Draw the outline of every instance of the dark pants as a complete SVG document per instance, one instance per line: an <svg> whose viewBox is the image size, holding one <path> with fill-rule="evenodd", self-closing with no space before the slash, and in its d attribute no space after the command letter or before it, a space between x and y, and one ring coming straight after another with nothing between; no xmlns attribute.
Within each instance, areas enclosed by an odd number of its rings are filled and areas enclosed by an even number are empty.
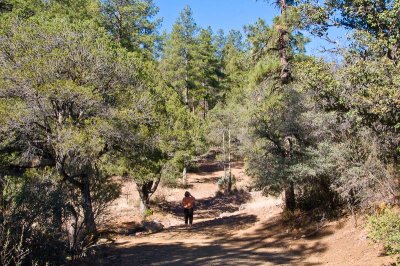
<svg viewBox="0 0 400 266"><path fill-rule="evenodd" d="M189 223L192 224L193 220L193 208L187 209L188 208L184 208L184 212L185 224L188 224L188 219L189 221Z"/></svg>

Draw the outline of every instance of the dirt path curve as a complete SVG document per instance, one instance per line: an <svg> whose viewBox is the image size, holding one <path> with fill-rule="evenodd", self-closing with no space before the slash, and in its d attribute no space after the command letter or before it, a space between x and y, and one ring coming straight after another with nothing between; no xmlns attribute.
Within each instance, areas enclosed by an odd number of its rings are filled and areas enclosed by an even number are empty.
<svg viewBox="0 0 400 266"><path fill-rule="evenodd" d="M190 191L197 198L197 203L193 227L189 228L182 225L182 211L179 206L184 190L175 190L166 197L167 201L158 205L158 213L163 213L157 218L165 224L169 223L163 231L156 233L141 235L118 235L113 239L113 243L102 253L101 258L94 264L101 265L381 265L388 262L389 258L379 256L379 249L375 246L371 246L365 237L365 233L360 229L354 229L348 221L339 221L328 224L319 233L309 237L301 237L302 231L290 231L281 224L281 200L276 198L266 198L256 193L239 192L229 196L214 196L217 190L216 179L223 174L209 165L196 174L190 174L189 181L191 186ZM245 182L246 178L243 173L243 165L237 163L233 170L238 186Z"/></svg>

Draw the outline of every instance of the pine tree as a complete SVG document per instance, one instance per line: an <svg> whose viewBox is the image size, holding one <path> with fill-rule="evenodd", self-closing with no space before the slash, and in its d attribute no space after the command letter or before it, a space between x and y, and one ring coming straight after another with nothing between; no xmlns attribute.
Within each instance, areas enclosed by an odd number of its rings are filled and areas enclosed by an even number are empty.
<svg viewBox="0 0 400 266"><path fill-rule="evenodd" d="M222 51L222 63L221 61L223 76L224 76L223 85L225 91L233 91L240 88L242 89L247 80L245 74L247 70L247 58L245 49L245 45L241 31L231 30L226 38L225 44ZM240 97L242 97L238 95L241 94L240 90L239 91L231 93L231 97L235 95Z"/></svg>
<svg viewBox="0 0 400 266"><path fill-rule="evenodd" d="M196 36L198 31L198 27L194 21L192 11L188 5L181 12L179 17L174 25L171 33L166 42L163 58L161 64L161 71L166 82L182 95L184 104L189 108L189 102L191 97L194 96L192 92L195 88L195 79L196 77L194 59L195 54ZM192 100L191 106L193 109L194 103Z"/></svg>
<svg viewBox="0 0 400 266"><path fill-rule="evenodd" d="M301 95L294 89L294 85L292 69L293 59L296 51L302 51L302 35L296 32L299 22L299 17L295 9L284 0L279 0L278 5L281 10L281 15L275 18L272 27L268 27L263 21L259 21L253 26L247 28L252 47L252 52L254 63L254 68L251 74L251 80L256 89L253 93L254 100L259 103L250 125L254 130L255 142L260 144L263 148L259 150L255 149L256 157L265 156L264 161L253 157L254 169L265 168L265 162L270 172L264 176L268 184L284 189L286 209L293 211L296 206L295 192L294 188L296 179L286 172L296 161L295 155L298 151L299 145L302 141L301 126L298 122L302 109ZM276 179L269 179L268 175L274 176ZM266 154L262 155L263 149ZM254 174L260 176L260 173Z"/></svg>
<svg viewBox="0 0 400 266"><path fill-rule="evenodd" d="M161 22L161 19L154 19L158 12L158 8L154 4L153 0L107 0L102 2L102 13L104 17L104 25L121 45L131 51L138 51L143 50L147 52L147 57L152 57L155 51L156 42L159 40L157 29Z"/></svg>
<svg viewBox="0 0 400 266"><path fill-rule="evenodd" d="M218 98L219 94L219 63L217 58L216 47L213 40L213 35L210 27L206 29L202 29L198 38L195 53L194 61L196 77L195 84L196 82L195 98L198 102L202 102L202 114L204 120L209 109L212 108Z"/></svg>

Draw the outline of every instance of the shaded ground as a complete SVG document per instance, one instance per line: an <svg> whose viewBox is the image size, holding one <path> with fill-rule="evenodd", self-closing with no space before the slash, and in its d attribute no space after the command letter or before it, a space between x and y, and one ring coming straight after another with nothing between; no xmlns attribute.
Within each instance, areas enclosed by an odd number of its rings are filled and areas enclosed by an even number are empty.
<svg viewBox="0 0 400 266"><path fill-rule="evenodd" d="M325 245L318 242L311 246L301 245L291 246L288 240L288 234L282 233L274 218L265 223L251 234L236 236L234 233L246 228L255 223L257 219L255 215L235 215L227 217L220 218L210 221L202 222L188 230L181 227L172 228L162 233L163 242L146 241L148 237L143 237L141 242L138 242L134 247L130 246L128 241L116 244L109 254L119 253L119 255L106 263L116 265L214 265L260 265L262 262L272 264L292 264L298 262L301 257L317 252L322 252L326 249ZM184 241L175 239L183 236L187 237ZM320 265L317 263L307 263L307 265ZM166 235L171 235L167 242Z"/></svg>
<svg viewBox="0 0 400 266"><path fill-rule="evenodd" d="M325 223L323 228L317 231L315 227L291 229L285 225L280 214L282 201L278 198L264 198L260 193L240 191L232 195L216 196L217 187L216 179L223 174L221 169L212 164L201 166L200 172L189 174L189 183L194 186L189 190L197 199L194 224L191 228L182 225L182 211L180 204L184 189L160 190L156 196L163 200L155 200L154 207L157 213L150 218L159 221L166 225L162 232L141 235L135 234L134 228L138 225L138 217L132 204L135 200L134 196L127 196L116 203L107 224L109 228L124 228L121 232L113 235L105 248L93 259L88 260L86 264L97 265L381 265L389 263L391 258L380 256L380 247L369 242L363 229L354 227L349 219ZM237 178L237 185L245 184L247 179L243 172L243 164L235 164L232 172ZM131 187L127 192L133 191Z"/></svg>
<svg viewBox="0 0 400 266"><path fill-rule="evenodd" d="M250 193L241 190L233 194L209 197L200 199L196 199L195 211L197 219L204 219L217 217L221 214L226 212L230 213L238 211L240 206L250 200L251 196ZM180 201L166 202L162 202L156 206L159 210L163 212L172 214L177 217L181 217L182 213L181 200Z"/></svg>

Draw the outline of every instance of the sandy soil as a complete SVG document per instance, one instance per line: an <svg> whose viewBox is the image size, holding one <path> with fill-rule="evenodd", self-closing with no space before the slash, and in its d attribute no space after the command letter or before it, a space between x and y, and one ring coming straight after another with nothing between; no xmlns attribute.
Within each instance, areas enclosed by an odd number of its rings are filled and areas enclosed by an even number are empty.
<svg viewBox="0 0 400 266"><path fill-rule="evenodd" d="M355 228L351 219L342 219L338 221L325 221L304 229L300 228L292 229L281 220L282 202L280 198L264 197L258 192L240 192L227 196L216 196L217 189L216 180L224 174L212 163L201 166L199 173L189 173L189 190L197 199L193 228L184 227L180 202L186 189L173 189L161 188L153 197L153 208L156 212L147 219L162 223L165 228L161 232L145 234L134 232L141 220L138 210L138 197L133 183L124 183L122 196L111 206L109 214L106 218L103 230L108 232L108 237L101 240L105 246L89 264L104 265L389 265L394 259L381 255L381 247L370 242L367 238L365 230L360 226ZM232 171L237 179L236 186L240 189L248 179L244 173L242 164L236 163Z"/></svg>

